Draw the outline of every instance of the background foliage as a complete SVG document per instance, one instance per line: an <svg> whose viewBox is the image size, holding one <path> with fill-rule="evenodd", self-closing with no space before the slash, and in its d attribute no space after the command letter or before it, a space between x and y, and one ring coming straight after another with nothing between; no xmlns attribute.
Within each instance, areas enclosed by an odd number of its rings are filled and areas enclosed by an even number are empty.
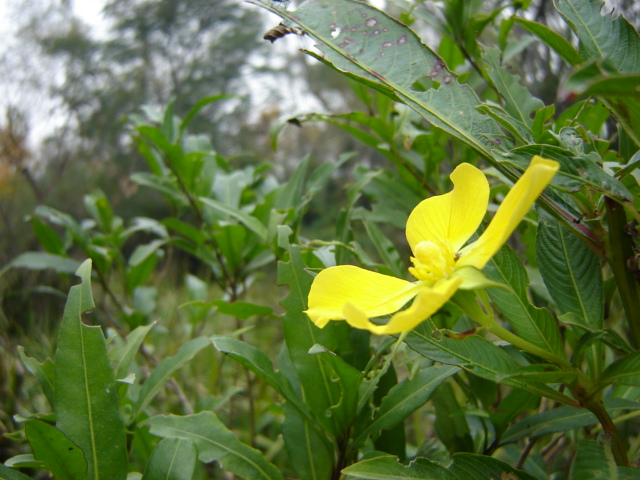
<svg viewBox="0 0 640 480"><path fill-rule="evenodd" d="M35 148L30 145L27 103L10 104L1 134L0 211L3 220L0 329L1 478L127 478L304 478L416 478L620 479L637 478L640 317L637 251L640 36L627 18L605 8L599 0L393 2L381 10L353 0L311 0L289 10L280 2L252 0L253 6L224 2L116 1L105 5L111 35L95 39L79 20L62 21L71 8L65 3L28 15L20 30L21 41L62 73L51 94L66 119ZM493 211L534 154L558 160L561 170L513 239L483 270L487 277L505 285L485 292L501 324L487 333L452 302L404 339L374 337L338 321L318 330L303 313L314 273L327 266L354 263L405 279L409 252L402 235L408 213L421 199L450 191L448 173L460 162L476 163L491 178ZM257 97L286 98L298 95L272 85L308 85L316 110L281 112L276 102L258 108ZM293 33L272 43L277 56L256 45L262 33L276 24L272 15L262 29L255 5L278 16ZM310 38L317 46L306 64L301 53L275 49ZM291 70L278 74L278 55L289 55ZM21 71L44 83L43 71Z"/></svg>

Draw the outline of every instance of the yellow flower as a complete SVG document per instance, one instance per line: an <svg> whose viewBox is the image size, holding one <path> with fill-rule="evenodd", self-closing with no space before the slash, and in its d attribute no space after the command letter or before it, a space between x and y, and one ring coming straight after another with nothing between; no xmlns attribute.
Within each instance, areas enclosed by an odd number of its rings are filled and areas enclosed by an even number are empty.
<svg viewBox="0 0 640 480"><path fill-rule="evenodd" d="M413 253L409 271L418 281L411 282L347 265L330 267L322 271L315 277L309 294L307 315L321 329L331 320L345 320L354 327L369 330L376 334L394 334L410 330L429 317L445 304L459 288L469 290L486 286L483 275L479 272L506 241L558 170L558 162L535 156L524 174L514 185L503 201L489 226L477 240L465 246L484 218L488 205L490 187L484 174L473 165L462 163L450 175L454 187L450 193L425 199L409 215L406 227L406 237ZM385 325L373 324L370 319L395 313ZM413 299L413 303L406 309L398 311Z"/></svg>

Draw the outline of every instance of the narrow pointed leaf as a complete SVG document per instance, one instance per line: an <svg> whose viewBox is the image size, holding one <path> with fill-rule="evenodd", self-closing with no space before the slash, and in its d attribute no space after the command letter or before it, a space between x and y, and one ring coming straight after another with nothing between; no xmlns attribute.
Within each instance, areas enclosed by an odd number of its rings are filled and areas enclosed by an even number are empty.
<svg viewBox="0 0 640 480"><path fill-rule="evenodd" d="M31 478L24 474L14 469L0 464L0 480L32 480Z"/></svg>
<svg viewBox="0 0 640 480"><path fill-rule="evenodd" d="M234 208L212 199L211 198L201 197L200 200L206 205L213 208L218 211L235 218L241 222L246 227L255 233L265 242L267 238L267 228L256 218L238 209Z"/></svg>
<svg viewBox="0 0 640 480"><path fill-rule="evenodd" d="M18 346L18 352L22 362L29 372L30 372L36 376L40 382L44 393L52 407L55 405L54 382L55 377L54 364L50 358L45 359L45 361L41 363L35 359L27 356L22 346Z"/></svg>
<svg viewBox="0 0 640 480"><path fill-rule="evenodd" d="M182 345L176 355L162 360L142 386L139 395L138 399L134 405L131 420L134 421L142 411L176 371L189 361L204 348L210 345L210 340L205 337L199 337L188 342Z"/></svg>
<svg viewBox="0 0 640 480"><path fill-rule="evenodd" d="M616 384L640 386L640 350L621 358L610 365L603 371L598 380L598 383L603 387L610 384Z"/></svg>
<svg viewBox="0 0 640 480"><path fill-rule="evenodd" d="M85 261L77 271L83 282L71 288L65 309L58 339L55 361L55 408L57 427L75 444L82 450L87 461L87 479L92 480L116 480L125 478L127 471L127 455L124 424L120 410L114 374L108 358L105 340L100 327L91 327L81 323L82 314L94 307L90 285L91 261Z"/></svg>
<svg viewBox="0 0 640 480"><path fill-rule="evenodd" d="M549 28L536 22L527 20L520 18L515 18L516 22L525 29L539 38L548 46L552 49L570 65L575 66L581 63L582 59L578 53L568 40Z"/></svg>

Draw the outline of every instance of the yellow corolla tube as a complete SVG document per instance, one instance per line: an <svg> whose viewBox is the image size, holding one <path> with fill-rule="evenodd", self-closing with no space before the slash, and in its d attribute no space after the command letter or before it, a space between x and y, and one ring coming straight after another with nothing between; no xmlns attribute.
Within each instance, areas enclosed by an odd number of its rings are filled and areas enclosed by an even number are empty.
<svg viewBox="0 0 640 480"><path fill-rule="evenodd" d="M314 278L309 295L307 315L318 327L324 327L330 320L345 320L354 327L369 330L376 334L395 334L410 330L429 317L444 305L458 289L474 289L483 283L471 271L479 271L508 239L529 209L560 168L557 162L535 156L523 175L508 193L490 224L481 236L471 244L466 245L484 218L489 202L489 184L484 174L474 166L464 163L457 167L450 176L454 187L450 193L426 199L416 206L409 216L406 227L406 236L413 254L409 271L418 281L411 282L348 265L331 267L322 271ZM374 324L370 319L384 316L393 314L386 324ZM404 310L399 310L413 299L413 303Z"/></svg>

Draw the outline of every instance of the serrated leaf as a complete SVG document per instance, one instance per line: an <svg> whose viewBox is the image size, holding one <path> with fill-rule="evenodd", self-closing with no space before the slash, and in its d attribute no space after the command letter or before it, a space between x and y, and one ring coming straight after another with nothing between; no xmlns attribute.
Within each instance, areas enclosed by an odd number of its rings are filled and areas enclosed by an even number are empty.
<svg viewBox="0 0 640 480"><path fill-rule="evenodd" d="M175 437L191 439L197 445L199 459L206 463L218 461L223 469L251 480L279 480L284 478L277 468L268 462L260 452L240 442L236 437L218 418L213 412L207 411L192 415L185 416L167 415L161 415L146 419L145 424L149 426L152 434L164 437Z"/></svg>
<svg viewBox="0 0 640 480"><path fill-rule="evenodd" d="M490 117L481 114L475 109L481 102L473 90L466 85L460 85L453 73L448 71L445 65L436 53L423 44L415 33L388 15L364 3L352 0L312 1L303 3L297 10L292 12L280 10L269 4L254 0L252 1L289 20L301 28L317 42L317 46L324 53L323 62L331 64L339 70L366 82L380 85L383 91L390 92L419 113L434 125L461 139L471 147L487 156L493 145L493 138L503 135L498 126ZM418 80L439 82L439 87L420 91L412 87Z"/></svg>
<svg viewBox="0 0 640 480"><path fill-rule="evenodd" d="M572 313L583 319L585 323L595 329L601 329L603 325L604 309L602 272L600 266L600 260L594 252L582 241L577 236L573 235L554 218L538 209L539 217L539 224L536 242L536 255L541 275L546 286L557 307L564 313Z"/></svg>
<svg viewBox="0 0 640 480"><path fill-rule="evenodd" d="M637 32L629 22L621 15L614 20L609 12L601 16L604 4L602 0L555 0L554 5L580 39L580 55L586 61L592 59L608 59L619 70L623 72L640 72L640 39Z"/></svg>
<svg viewBox="0 0 640 480"><path fill-rule="evenodd" d="M526 295L529 282L527 273L522 263L510 247L504 245L489 262L483 271L491 280L504 284L507 288L489 288L488 292L490 297L509 322L518 335L533 344L551 353L564 357L562 338L557 325L549 311L533 306Z"/></svg>
<svg viewBox="0 0 640 480"><path fill-rule="evenodd" d="M138 398L134 405L130 420L135 421L142 411L175 372L185 364L194 358L194 356L206 347L210 345L210 340L205 337L200 337L191 340L182 345L175 356L163 359L143 384L140 390Z"/></svg>
<svg viewBox="0 0 640 480"><path fill-rule="evenodd" d="M79 480L87 477L87 463L81 450L72 442L59 430L53 426L43 422L37 421L28 421L25 426L25 433L33 450L35 459L44 462L53 475L58 480Z"/></svg>
<svg viewBox="0 0 640 480"><path fill-rule="evenodd" d="M114 375L108 358L105 340L100 327L89 327L81 322L82 314L94 307L91 291L91 261L87 260L80 267L77 273L82 279L82 283L71 288L65 309L59 335L55 359L55 408L57 428L82 450L87 461L87 479L92 480L116 480L125 478L128 464L124 424L120 410Z"/></svg>
<svg viewBox="0 0 640 480"><path fill-rule="evenodd" d="M196 445L192 439L176 438L164 438L155 448L146 466L142 480L191 480L193 476L197 464L198 456Z"/></svg>
<svg viewBox="0 0 640 480"><path fill-rule="evenodd" d="M529 128L532 124L531 114L536 111L544 107L543 102L532 95L528 89L520 85L519 78L509 73L501 64L501 54L499 50L495 49L487 49L483 57L490 67L489 74L495 86L505 103L505 110L515 119L521 124Z"/></svg>
<svg viewBox="0 0 640 480"><path fill-rule="evenodd" d="M484 480L494 480L503 478L511 480L537 480L532 475L516 469L505 463L492 457L465 453L461 453L453 456L453 462L448 468L425 458L417 458L407 465L400 464L394 456L382 456L361 461L348 467L342 471L348 478L353 478L373 480L410 479L459 480L463 479Z"/></svg>

